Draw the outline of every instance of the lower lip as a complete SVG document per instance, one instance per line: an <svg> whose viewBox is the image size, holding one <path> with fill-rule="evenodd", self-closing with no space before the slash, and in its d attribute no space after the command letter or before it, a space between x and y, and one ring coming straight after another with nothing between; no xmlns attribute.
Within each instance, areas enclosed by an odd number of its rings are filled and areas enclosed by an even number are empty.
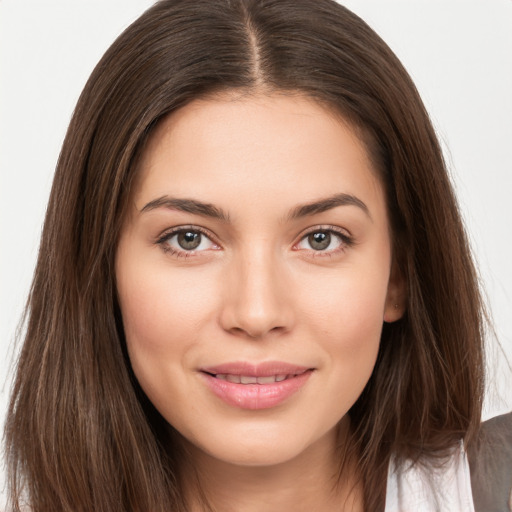
<svg viewBox="0 0 512 512"><path fill-rule="evenodd" d="M280 404L301 389L307 382L313 370L309 370L301 374L283 381L269 384L244 384L232 383L224 380L218 379L207 373L201 373L207 384L213 393L229 405L243 409L256 410L272 408Z"/></svg>

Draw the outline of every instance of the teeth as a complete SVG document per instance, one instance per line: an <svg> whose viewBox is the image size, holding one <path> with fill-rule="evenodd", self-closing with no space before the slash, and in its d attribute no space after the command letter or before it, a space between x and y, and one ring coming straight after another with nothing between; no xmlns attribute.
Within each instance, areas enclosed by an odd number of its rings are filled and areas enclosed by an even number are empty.
<svg viewBox="0 0 512 512"><path fill-rule="evenodd" d="M257 377L257 380L258 384L268 384L275 383L276 381L276 376L269 376L265 377Z"/></svg>
<svg viewBox="0 0 512 512"><path fill-rule="evenodd" d="M254 384L258 382L258 381L257 377L251 376L241 376L240 378L240 382L243 384Z"/></svg>
<svg viewBox="0 0 512 512"><path fill-rule="evenodd" d="M277 382L281 382L289 378L295 377L292 375L274 375L262 377L250 376L239 375L231 374L216 374L215 376L217 379L224 380L228 382L240 384L271 384Z"/></svg>

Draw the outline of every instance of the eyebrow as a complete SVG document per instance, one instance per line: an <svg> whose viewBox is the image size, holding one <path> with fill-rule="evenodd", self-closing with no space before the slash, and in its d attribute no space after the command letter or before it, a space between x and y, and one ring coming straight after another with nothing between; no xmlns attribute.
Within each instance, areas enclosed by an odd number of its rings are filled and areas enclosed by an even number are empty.
<svg viewBox="0 0 512 512"><path fill-rule="evenodd" d="M370 212L366 204L360 199L354 195L343 193L338 193L338 194L303 205L299 205L291 211L289 218L292 219L296 219L307 216L318 214L340 206L355 206L359 208L373 221Z"/></svg>
<svg viewBox="0 0 512 512"><path fill-rule="evenodd" d="M229 215L219 208L211 204L192 199L184 198L174 198L166 195L149 202L140 210L140 214L146 212L162 207L185 212L197 215L218 219L229 223Z"/></svg>
<svg viewBox="0 0 512 512"><path fill-rule="evenodd" d="M188 198L175 198L164 195L147 203L140 211L141 214L161 207L185 212L201 216L215 218L227 222L230 220L229 215L221 209L211 204ZM373 220L366 204L354 195L344 193L340 193L332 196L302 205L293 208L287 218L292 220L321 213L340 206L355 206L361 209L372 220Z"/></svg>

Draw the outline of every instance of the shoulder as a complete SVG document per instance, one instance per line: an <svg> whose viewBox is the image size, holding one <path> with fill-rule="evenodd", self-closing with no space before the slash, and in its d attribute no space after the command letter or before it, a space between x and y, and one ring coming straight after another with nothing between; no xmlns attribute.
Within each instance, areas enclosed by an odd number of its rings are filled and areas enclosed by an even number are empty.
<svg viewBox="0 0 512 512"><path fill-rule="evenodd" d="M512 512L512 412L482 423L477 441L465 452L461 443L441 465L430 462L413 464L405 462L397 465L392 456L388 474L385 512L401 512L405 510L438 511Z"/></svg>
<svg viewBox="0 0 512 512"><path fill-rule="evenodd" d="M503 512L512 510L512 412L491 419L483 423L476 443L468 449L468 456L471 473L471 482L474 504L476 512Z"/></svg>
<svg viewBox="0 0 512 512"><path fill-rule="evenodd" d="M429 512L451 512L456 511L474 512L468 460L461 440L453 449L451 455L438 458L429 458L423 457L414 462L407 460L398 464L393 456L389 465L385 512L401 512L408 511Z"/></svg>

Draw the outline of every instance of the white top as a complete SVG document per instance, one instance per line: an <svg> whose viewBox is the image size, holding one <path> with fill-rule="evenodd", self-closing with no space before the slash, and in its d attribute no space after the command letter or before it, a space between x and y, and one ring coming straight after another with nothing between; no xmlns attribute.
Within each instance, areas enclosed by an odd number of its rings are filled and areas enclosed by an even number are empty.
<svg viewBox="0 0 512 512"><path fill-rule="evenodd" d="M387 484L385 512L474 512L474 507L472 495L469 464L461 441L460 448L456 449L453 455L447 463L440 468L431 469L427 470L418 465L408 468L406 464L403 470L397 471L392 458L389 468Z"/></svg>

